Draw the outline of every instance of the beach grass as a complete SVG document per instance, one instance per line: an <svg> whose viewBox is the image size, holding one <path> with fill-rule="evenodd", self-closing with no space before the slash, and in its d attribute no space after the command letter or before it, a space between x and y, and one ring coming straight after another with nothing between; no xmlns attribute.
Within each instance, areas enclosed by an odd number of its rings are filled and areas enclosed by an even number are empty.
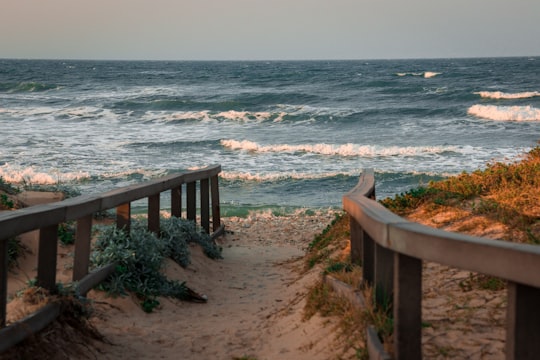
<svg viewBox="0 0 540 360"><path fill-rule="evenodd" d="M489 222L503 223L507 229L503 240L534 244L540 244L540 147L535 147L516 162L496 162L487 165L485 169L462 174L415 188L391 198L384 199L379 202L398 215L406 217L422 208L424 216L434 217L439 213L446 212L450 207L455 214L450 221L459 223L465 216L480 215ZM363 330L369 325L374 325L384 342L391 341L392 331L392 315L383 309L374 306L369 287L363 290L367 305L362 309L353 309L350 303L333 292L328 285L321 280L310 289L306 306L304 310L306 318L318 313L324 316L337 316L339 320L339 334L344 343L357 349L356 358L367 358L367 354L362 347L365 337ZM322 265L323 271L353 286L357 286L361 282L361 275L356 265L351 264L344 245L350 237L348 214L337 214L335 220L319 235L311 242L306 258L306 267L311 268L318 264ZM472 274L459 284L463 292L478 289L497 291L505 288L506 284L503 280L482 274ZM478 222L468 223L458 228L464 232L474 230L467 227L486 225ZM351 333L356 339L356 343L351 343Z"/></svg>

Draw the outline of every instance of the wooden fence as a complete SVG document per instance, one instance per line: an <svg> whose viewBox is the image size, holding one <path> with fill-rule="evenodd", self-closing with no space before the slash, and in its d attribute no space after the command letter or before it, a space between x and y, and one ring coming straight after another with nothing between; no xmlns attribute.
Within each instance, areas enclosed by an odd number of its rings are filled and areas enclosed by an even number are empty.
<svg viewBox="0 0 540 360"><path fill-rule="evenodd" d="M508 287L506 338L506 359L540 359L540 246L512 243L447 232L410 222L392 213L375 201L375 182L372 170L367 170L361 176L357 186L343 197L343 209L350 215L351 251L351 261L361 263L364 282L374 287L374 299L378 305L391 304L393 311L393 329L394 355L396 359L422 359L421 340L422 318L421 314L422 292L422 261L428 261L493 276L507 280Z"/></svg>
<svg viewBox="0 0 540 360"><path fill-rule="evenodd" d="M94 214L109 209L116 209L116 227L129 229L131 222L131 202L144 198L148 198L148 229L159 233L160 219L160 193L170 190L171 198L171 215L180 217L182 213L182 203L183 186L185 183L185 211L187 219L196 221L197 203L197 182L199 187L200 217L200 226L210 234L210 215L212 219L212 235L216 236L223 232L220 215L218 175L221 171L221 165L215 165L199 170L174 174L150 181L117 189L97 195L85 195L54 203L39 205L14 211L0 212L0 353L34 333L42 329L59 315L59 305L50 304L24 319L6 327L7 282L8 274L8 239L30 231L39 229L39 244L37 260L37 285L49 290L55 290L56 284L58 232L59 224L70 221L77 221L73 268L73 281L77 282L79 294L83 295L114 271L114 266L109 265L89 273L91 246L91 230Z"/></svg>

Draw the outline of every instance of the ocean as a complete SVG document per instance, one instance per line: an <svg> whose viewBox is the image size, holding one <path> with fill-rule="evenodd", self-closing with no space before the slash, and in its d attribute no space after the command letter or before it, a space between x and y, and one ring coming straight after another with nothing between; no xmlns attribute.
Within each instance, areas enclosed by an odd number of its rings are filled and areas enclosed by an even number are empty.
<svg viewBox="0 0 540 360"><path fill-rule="evenodd" d="M9 182L37 185L63 185L72 187L84 194L100 192L187 169L196 169L212 164L221 164L220 193L224 215L244 214L251 211L287 212L302 209L340 208L342 195L354 186L363 168L375 169L377 198L381 199L445 177L482 168L492 161L513 161L536 145L540 137L540 57L501 58L338 61L236 61L218 62L26 60L0 60L0 177Z"/></svg>

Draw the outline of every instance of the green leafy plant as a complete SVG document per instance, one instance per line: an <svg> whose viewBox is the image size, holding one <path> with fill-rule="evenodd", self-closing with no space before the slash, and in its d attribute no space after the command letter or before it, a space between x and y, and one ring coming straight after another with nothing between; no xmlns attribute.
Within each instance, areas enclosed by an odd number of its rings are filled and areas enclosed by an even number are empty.
<svg viewBox="0 0 540 360"><path fill-rule="evenodd" d="M9 239L8 240L8 268L10 269L18 265L18 260L24 255L28 248L22 243L18 237L14 237Z"/></svg>
<svg viewBox="0 0 540 360"><path fill-rule="evenodd" d="M182 282L167 279L161 271L164 265L165 258L170 257L184 267L189 263L189 249L186 243L194 241L205 245L209 250L207 254L217 257L222 255L217 247L211 244L210 237L198 232L196 226L187 224L188 220L171 220L163 220L162 232L159 237L149 231L141 221L134 221L130 233L111 225L99 229L96 243L91 258L93 265L98 267L113 263L116 263L116 271L100 286L105 290L114 295L123 295L129 292L133 293L139 298L143 311L152 312L159 304L158 296L164 296L187 300L205 301L205 299L191 290Z"/></svg>
<svg viewBox="0 0 540 360"><path fill-rule="evenodd" d="M57 232L58 232L58 238L60 242L64 245L69 245L74 244L75 240L75 228L73 223L63 223L59 224Z"/></svg>
<svg viewBox="0 0 540 360"><path fill-rule="evenodd" d="M0 194L0 208L11 209L13 209L15 205L13 201L5 194Z"/></svg>

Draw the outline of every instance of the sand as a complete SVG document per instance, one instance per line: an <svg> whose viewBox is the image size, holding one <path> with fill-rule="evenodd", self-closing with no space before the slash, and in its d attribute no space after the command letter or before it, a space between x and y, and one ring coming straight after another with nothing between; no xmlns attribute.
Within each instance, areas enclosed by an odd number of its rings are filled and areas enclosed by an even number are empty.
<svg viewBox="0 0 540 360"><path fill-rule="evenodd" d="M114 345L99 345L100 359L231 359L245 357L259 359L332 359L333 340L332 326L322 326L328 320L315 317L308 321L302 321L302 310L308 286L320 276L317 270L301 276L303 265L301 258L307 245L333 218L330 213L323 216L278 218L267 216L246 219L230 218L223 219L228 233L217 241L223 246L223 260L209 260L197 245L191 247L192 262L185 270L172 262L168 263L166 272L169 278L184 280L189 287L209 297L207 303L194 303L162 298L160 307L151 314L144 313L133 298L106 298L102 292L93 291L88 296L96 301L97 316L93 322Z"/></svg>
<svg viewBox="0 0 540 360"><path fill-rule="evenodd" d="M169 278L184 281L192 289L207 296L207 303L197 303L161 298L159 307L149 314L143 311L134 297L111 298L102 292L92 290L88 295L96 309L91 321L112 344L95 342L87 348L89 358L110 359L316 359L337 359L342 350L335 336L336 319L315 316L306 321L302 317L308 288L322 276L319 268L305 273L302 258L308 245L335 217L331 211L312 216L298 215L283 217L261 214L246 218L224 218L227 233L217 240L223 248L223 260L210 260L196 244L191 247L192 263L184 269L172 262L167 263L166 271ZM426 262L424 266L423 315L423 351L425 359L495 359L504 358L505 292L467 288L471 278L471 273ZM31 246L37 242L37 232L25 234L25 241L34 253L21 260L18 271L10 276L9 287L11 296L35 274L35 249ZM447 230L456 230L470 219L462 219L458 222L447 220L456 218L455 214L427 214L418 212L410 218L438 228L442 223ZM58 281L69 281L71 273L69 265L73 249L59 246ZM473 235L497 237L503 230L500 224L487 224L483 221L481 226L471 227ZM14 316L20 315L21 306L16 304L7 311Z"/></svg>
<svg viewBox="0 0 540 360"><path fill-rule="evenodd" d="M315 316L306 321L303 320L303 309L308 288L320 278L320 269L304 270L303 256L308 245L335 217L333 210L312 216L296 215L280 217L265 214L244 218L225 218L226 234L216 240L223 248L223 259L213 260L205 256L198 245L191 244L191 264L185 269L170 261L165 265L168 278L183 281L192 289L208 297L207 303L195 303L160 297L160 306L149 314L142 310L136 298L131 296L113 298L100 291L92 290L88 295L95 310L91 321L111 343L94 342L87 350L89 358L110 359L258 359L332 359L337 349L333 333L335 320ZM19 261L19 267L10 275L8 295L14 297L17 291L25 286L35 275L38 231L23 235L23 240L31 252ZM73 251L72 247L59 246L58 281L70 282ZM36 308L15 300L8 308L8 323Z"/></svg>

